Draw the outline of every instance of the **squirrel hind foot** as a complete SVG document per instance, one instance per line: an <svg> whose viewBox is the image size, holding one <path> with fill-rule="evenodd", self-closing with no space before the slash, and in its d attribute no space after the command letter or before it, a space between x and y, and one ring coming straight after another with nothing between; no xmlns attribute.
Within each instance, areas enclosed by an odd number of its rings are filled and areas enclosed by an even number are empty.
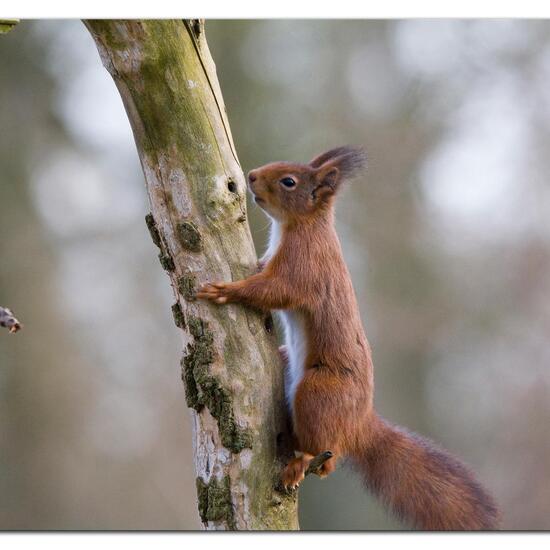
<svg viewBox="0 0 550 550"><path fill-rule="evenodd" d="M322 479L336 470L337 457L331 452L325 452L316 456L308 453L304 453L299 457L292 459L283 470L281 478L282 486L286 489L296 489L304 479L306 475L314 473ZM315 463L320 460L324 461L316 467Z"/></svg>
<svg viewBox="0 0 550 550"><path fill-rule="evenodd" d="M308 469L310 462L315 456L305 453L302 456L292 459L283 470L281 477L282 486L286 489L296 489L304 479L307 468Z"/></svg>

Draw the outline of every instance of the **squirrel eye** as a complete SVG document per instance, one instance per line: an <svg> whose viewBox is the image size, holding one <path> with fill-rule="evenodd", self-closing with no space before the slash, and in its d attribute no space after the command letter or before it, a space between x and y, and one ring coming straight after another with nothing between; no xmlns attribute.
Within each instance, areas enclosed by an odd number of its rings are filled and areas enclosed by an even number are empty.
<svg viewBox="0 0 550 550"><path fill-rule="evenodd" d="M295 180L289 177L286 177L282 179L281 178L280 182L282 185L288 188L292 188L296 186L296 184Z"/></svg>

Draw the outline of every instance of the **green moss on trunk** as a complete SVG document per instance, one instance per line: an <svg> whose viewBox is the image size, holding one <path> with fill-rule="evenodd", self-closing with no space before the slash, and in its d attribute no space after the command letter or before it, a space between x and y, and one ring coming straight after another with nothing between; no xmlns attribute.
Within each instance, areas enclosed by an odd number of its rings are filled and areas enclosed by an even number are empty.
<svg viewBox="0 0 550 550"><path fill-rule="evenodd" d="M160 262L163 269L170 272L175 270L175 265L172 258L168 255L161 252L158 257Z"/></svg>
<svg viewBox="0 0 550 550"><path fill-rule="evenodd" d="M188 274L183 276L178 279L178 290L181 295L188 301L195 301L196 278L194 275Z"/></svg>
<svg viewBox="0 0 550 550"><path fill-rule="evenodd" d="M231 500L231 493L230 480L229 476L225 476L220 480L212 477L209 483L205 483L200 477L196 478L196 484L198 499L198 504L199 514L204 524L209 521L216 522L225 522L228 529L235 530L236 526L235 527L233 508Z"/></svg>
<svg viewBox="0 0 550 550"><path fill-rule="evenodd" d="M181 308L180 304L176 302L176 303L172 305L171 309L175 325L179 328L183 329L187 328L186 327L185 317Z"/></svg>
<svg viewBox="0 0 550 550"><path fill-rule="evenodd" d="M232 394L221 382L217 377L211 375L208 368L214 357L213 344L213 335L205 321L191 315L188 319L189 330L194 339L188 346L182 362L182 375L185 385L188 405L198 411L204 406L208 407L211 414L217 421L220 437L224 446L233 452L238 453L244 449L252 447L252 437L249 431L238 426L234 415Z"/></svg>
<svg viewBox="0 0 550 550"><path fill-rule="evenodd" d="M146 224L148 228L151 238L154 244L159 248L161 248L161 239L153 215L150 213L145 216Z"/></svg>
<svg viewBox="0 0 550 550"><path fill-rule="evenodd" d="M193 366L193 361L188 359L192 352L188 345L187 354L181 359L181 376L184 384L186 397L186 402L188 407L194 409L198 412L202 411L203 405L199 397L199 391L194 377Z"/></svg>
<svg viewBox="0 0 550 550"><path fill-rule="evenodd" d="M194 223L190 222L183 222L177 225L177 231L179 239L183 247L188 250L194 252L200 252L202 248L202 238L200 233L198 229Z"/></svg>

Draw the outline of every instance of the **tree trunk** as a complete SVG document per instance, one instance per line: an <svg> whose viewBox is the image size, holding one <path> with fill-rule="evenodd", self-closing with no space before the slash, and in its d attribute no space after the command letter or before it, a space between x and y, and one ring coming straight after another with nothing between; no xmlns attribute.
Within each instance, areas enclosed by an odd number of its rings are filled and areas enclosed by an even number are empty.
<svg viewBox="0 0 550 550"><path fill-rule="evenodd" d="M176 299L173 309L175 323L181 330L185 351L182 361L182 373L188 406L193 409L194 447L199 514L206 529L279 530L298 528L296 497L282 494L275 489L282 466L288 457L288 450L282 376L271 320L236 305L220 307L193 300L197 287L205 281L236 280L248 276L256 269L256 257L246 217L246 184L236 155L214 66L205 38L203 25L199 20L89 21L84 22L96 42L103 63L117 85L132 127L146 182L152 212L146 218L153 240L160 249L160 261L170 278Z"/></svg>

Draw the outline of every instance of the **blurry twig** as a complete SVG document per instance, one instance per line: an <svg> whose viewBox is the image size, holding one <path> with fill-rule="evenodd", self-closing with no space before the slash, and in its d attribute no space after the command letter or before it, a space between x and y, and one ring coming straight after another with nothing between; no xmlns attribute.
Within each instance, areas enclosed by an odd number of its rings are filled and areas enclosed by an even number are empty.
<svg viewBox="0 0 550 550"><path fill-rule="evenodd" d="M21 323L17 320L10 309L2 307L0 307L0 326L8 328L10 333L14 333L21 329L22 327Z"/></svg>

